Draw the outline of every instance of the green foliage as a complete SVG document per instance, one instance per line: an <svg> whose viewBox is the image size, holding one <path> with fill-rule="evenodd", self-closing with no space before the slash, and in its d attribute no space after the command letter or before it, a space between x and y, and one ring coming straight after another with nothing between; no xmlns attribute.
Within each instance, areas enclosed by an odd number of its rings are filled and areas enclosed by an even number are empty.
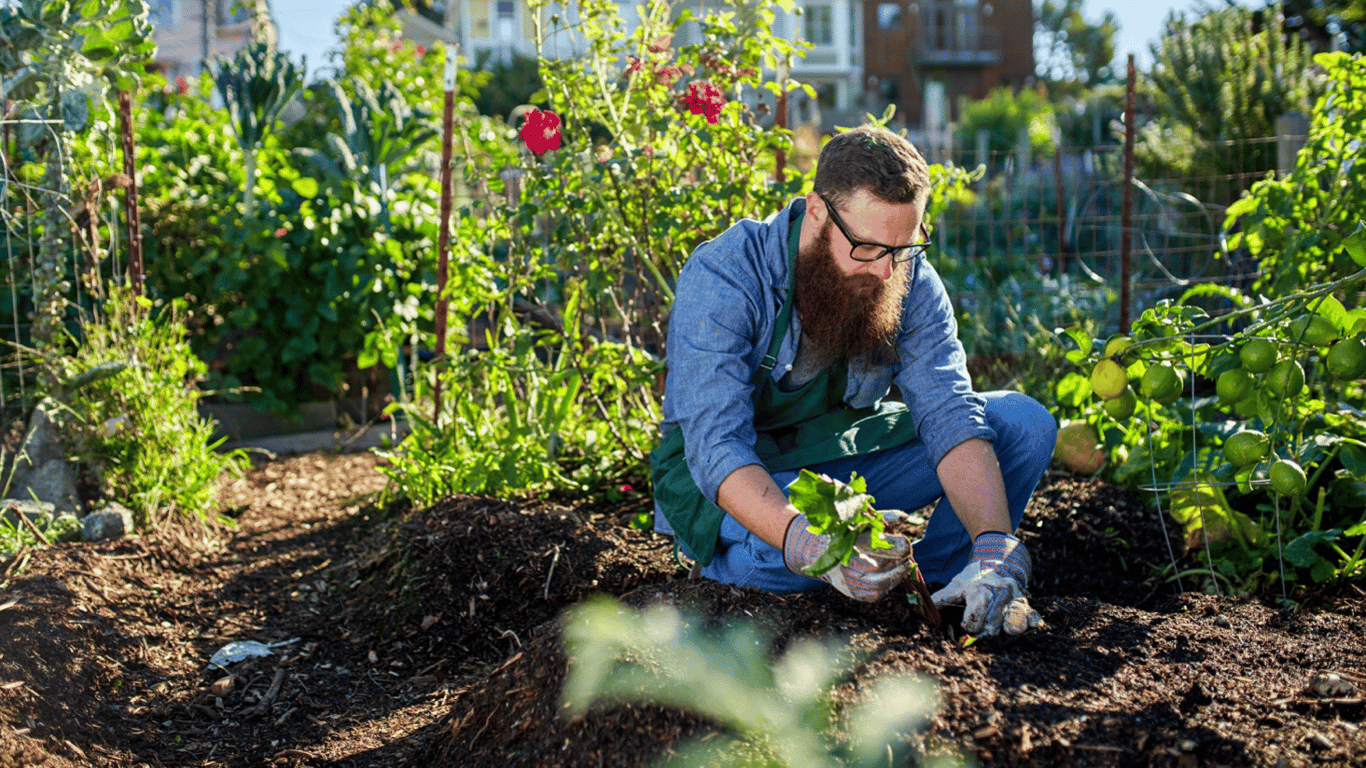
<svg viewBox="0 0 1366 768"><path fill-rule="evenodd" d="M139 527L164 523L169 517L182 515L208 522L216 517L218 481L224 472L240 472L245 456L239 451L216 452L221 441L212 441L213 424L200 416L196 407L203 393L197 387L206 372L205 364L189 349L182 317L187 307L179 301L156 310L148 299L134 300L126 291L116 290L100 311L85 320L76 353L62 361L61 389L52 395L60 407L56 422L75 448L76 456L99 483L101 492L133 509Z"/></svg>
<svg viewBox="0 0 1366 768"><path fill-rule="evenodd" d="M1093 86L1119 79L1110 67L1116 55L1114 39L1120 28L1113 11L1106 10L1096 24L1087 20L1082 13L1083 0L1043 0L1036 8L1036 74L1054 90L1071 90L1079 86Z"/></svg>
<svg viewBox="0 0 1366 768"><path fill-rule="evenodd" d="M539 61L535 58L514 54L510 61L490 61L492 50L481 51L473 66L477 73L486 75L473 102L480 113L491 117L506 118L516 107L533 102L537 94L544 93L544 84L539 73Z"/></svg>
<svg viewBox="0 0 1366 768"><path fill-rule="evenodd" d="M1270 340L1284 364L1297 360L1308 372L1307 385L1298 392L1263 386L1233 402L1205 395L1187 395L1165 406L1141 397L1135 419L1110 419L1092 396L1089 383L1081 373L1068 374L1058 385L1059 405L1096 426L1112 459L1109 478L1152 494L1182 527L1193 555L1205 561L1193 572L1241 593L1255 591L1278 579L1288 584L1354 577L1362 572L1362 541L1347 541L1363 532L1363 502L1355 492L1366 476L1366 421L1360 409L1366 398L1360 382L1333 379L1322 364L1326 340L1366 335L1366 309L1347 309L1337 297L1366 283L1366 268L1340 279L1271 299L1254 301L1225 286L1204 286L1144 311L1131 330L1134 342L1117 356L1135 382L1153 365L1169 365L1211 384L1223 373L1241 368L1238 352L1247 339ZM1222 448L1233 436L1251 430L1267 434L1271 450L1261 459L1236 467L1227 461ZM1268 491L1268 473L1275 461L1295 461L1307 471L1307 493L1284 497ZM1088 334L1073 332L1079 347L1069 358L1087 367L1098 358ZM1213 318L1197 304L1216 294L1237 308ZM1329 253L1304 251L1300 257L1324 262ZM1296 548L1281 558L1280 548L1298 540Z"/></svg>
<svg viewBox="0 0 1366 768"><path fill-rule="evenodd" d="M831 726L835 714L829 691L858 663L833 643L803 638L790 641L782 658L772 658L772 640L749 623L735 623L708 630L697 616L685 616L670 606L656 605L639 612L626 609L609 598L596 598L568 613L564 626L566 653L571 660L562 698L570 714L582 714L595 705L652 702L682 708L710 718L725 729L719 743L704 739L683 746L669 764L809 768L867 768L923 758L906 740L906 734L925 728L938 702L928 683L909 677L882 677L850 711L840 713L839 736ZM957 765L957 761L940 757L934 765Z"/></svg>
<svg viewBox="0 0 1366 768"><path fill-rule="evenodd" d="M798 477L788 488L791 504L808 519L810 532L830 536L826 550L806 571L807 575L818 576L839 565L847 565L854 552L857 540L864 533L869 534L871 547L887 549L893 546L884 538L885 522L881 514L873 508L874 498L866 493L866 480L854 473L847 484L802 468Z"/></svg>
<svg viewBox="0 0 1366 768"><path fill-rule="evenodd" d="M509 493L552 485L583 489L638 472L656 438L665 322L677 273L692 248L739 218L765 216L781 207L802 185L803 178L774 185L765 170L775 147L791 148L790 133L766 127L735 95L765 86L758 71L796 49L772 34L772 11L765 7L747 17L713 11L699 20L701 42L673 47L672 34L690 15L671 18L668 3L650 4L638 29L628 32L615 4L596 1L577 5L575 18L550 17L542 3L534 6L541 41L572 38L586 50L580 59L540 58L548 105L563 119L562 148L537 159L524 149L511 170L496 150L482 156L468 143L456 163L466 189L482 194L459 208L452 241L477 250L493 265L486 299L452 308L451 329L484 326L487 334L452 341L487 350L439 365L442 392L463 394L445 399L435 427L412 437L398 449L412 460L398 479L431 477L434 466L453 468L445 484L418 482L414 493L501 487ZM729 101L713 123L683 105L689 76L717 84ZM493 126L462 114L456 119L466 143Z"/></svg>
<svg viewBox="0 0 1366 768"><path fill-rule="evenodd" d="M40 182L25 168L15 175L39 184L42 209L37 255L30 267L33 305L31 343L40 360L40 376L51 386L51 366L60 355L66 309L65 295L71 287L64 275L71 244L67 236L71 178L66 165L73 134L88 131L100 113L110 114L110 89L133 90L139 82L139 71L155 54L145 0L86 0L77 4L67 0L29 0L0 7L0 93L19 119L15 156L19 163L42 161L45 166Z"/></svg>
<svg viewBox="0 0 1366 768"><path fill-rule="evenodd" d="M1366 160L1366 147L1359 138L1366 132L1366 103L1359 97L1366 85L1366 58L1338 53L1315 56L1315 62L1326 74L1323 94L1314 105L1306 144L1297 156L1294 172L1286 178L1261 180L1226 211L1227 250L1244 248L1259 261L1261 272L1253 289L1278 295L1335 279L1366 266L1366 251L1361 233L1366 209L1366 193L1356 181L1357 171ZM1360 305L1360 289L1353 287L1344 298L1347 306Z"/></svg>
<svg viewBox="0 0 1366 768"><path fill-rule="evenodd" d="M1010 87L999 87L992 90L985 99L967 104L958 126L959 141L966 147L974 147L978 131L986 131L989 137L988 148L991 152L1008 154L1016 150L1022 130L1027 133L1031 152L1037 156L1051 156L1053 152L1053 138L1055 126L1054 107L1038 91L1027 89L1015 93Z"/></svg>
<svg viewBox="0 0 1366 768"><path fill-rule="evenodd" d="M1296 37L1283 36L1279 23L1267 26L1255 23L1253 11L1235 6L1210 12L1190 23L1181 12L1169 15L1163 37L1152 46L1153 66L1140 86L1155 111L1155 121L1141 128L1143 148L1135 159L1143 177L1257 175L1276 168L1275 143L1252 144L1236 157L1216 147L1183 155L1161 154L1163 149L1202 147L1212 143L1243 141L1275 137L1275 118L1290 111L1307 112L1315 90L1308 46ZM1214 202L1211 193L1196 196Z"/></svg>
<svg viewBox="0 0 1366 768"><path fill-rule="evenodd" d="M256 215L255 200L257 150L267 135L274 130L279 115L302 86L303 72L286 55L275 50L274 46L262 41L253 41L238 51L231 62L220 58L209 66L219 94L227 108L234 134L242 150L246 173L244 188L244 213L249 220Z"/></svg>

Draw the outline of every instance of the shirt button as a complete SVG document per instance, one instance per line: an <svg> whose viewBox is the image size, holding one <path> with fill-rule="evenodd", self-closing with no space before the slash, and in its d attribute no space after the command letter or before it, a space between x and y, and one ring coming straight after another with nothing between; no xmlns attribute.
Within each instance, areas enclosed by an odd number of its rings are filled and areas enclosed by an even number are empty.
<svg viewBox="0 0 1366 768"><path fill-rule="evenodd" d="M784 367L786 371L791 371L793 367L793 365L792 364L788 364Z"/></svg>

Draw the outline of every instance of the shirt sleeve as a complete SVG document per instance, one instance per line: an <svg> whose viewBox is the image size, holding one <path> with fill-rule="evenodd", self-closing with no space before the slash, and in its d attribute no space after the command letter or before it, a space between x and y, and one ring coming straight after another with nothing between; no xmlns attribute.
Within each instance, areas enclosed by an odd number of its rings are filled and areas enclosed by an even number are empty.
<svg viewBox="0 0 1366 768"><path fill-rule="evenodd" d="M713 242L692 256L680 275L670 316L667 342L668 370L666 383L665 424L673 423L683 430L686 463L703 497L715 502L720 483L733 471L748 464L763 464L755 450L753 393L759 343L765 343L766 311L751 249L754 243L735 237Z"/></svg>
<svg viewBox="0 0 1366 768"><path fill-rule="evenodd" d="M949 297L938 274L927 260L918 259L911 264L918 270L904 306L901 335L898 341L898 369L895 380L917 424L917 433L924 443L932 466L936 467L949 451L968 439L979 438L995 441L995 434L986 421L985 400L974 391L966 367L966 355L957 335L958 329Z"/></svg>

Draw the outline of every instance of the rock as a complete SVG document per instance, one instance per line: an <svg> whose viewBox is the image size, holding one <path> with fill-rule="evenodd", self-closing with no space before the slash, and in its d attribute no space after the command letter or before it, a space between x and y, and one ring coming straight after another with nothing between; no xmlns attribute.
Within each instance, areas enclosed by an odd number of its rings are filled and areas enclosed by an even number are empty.
<svg viewBox="0 0 1366 768"><path fill-rule="evenodd" d="M48 400L34 407L23 443L14 460L11 475L7 478L6 495L10 499L39 501L51 503L59 513L70 513L79 517L82 511L76 487L77 475L74 466L66 458L65 449L49 414L52 407Z"/></svg>
<svg viewBox="0 0 1366 768"><path fill-rule="evenodd" d="M35 407L30 417L27 431L20 452L21 457L26 456L30 464L35 467L51 460L60 460L65 458L65 451L55 426L48 412L53 406L45 399Z"/></svg>
<svg viewBox="0 0 1366 768"><path fill-rule="evenodd" d="M117 502L112 502L85 517L82 524L83 540L93 542L106 541L120 538L132 532L134 523L131 511Z"/></svg>
<svg viewBox="0 0 1366 768"><path fill-rule="evenodd" d="M35 499L51 504L60 512L80 516L81 508L77 491L77 478L74 466L63 458L48 460L30 471L24 485L11 488L11 495L17 498Z"/></svg>
<svg viewBox="0 0 1366 768"><path fill-rule="evenodd" d="M36 524L40 524L44 521L55 519L55 506L49 502L35 501L29 499L3 499L3 518L5 522L13 526L21 525L19 516L23 515Z"/></svg>

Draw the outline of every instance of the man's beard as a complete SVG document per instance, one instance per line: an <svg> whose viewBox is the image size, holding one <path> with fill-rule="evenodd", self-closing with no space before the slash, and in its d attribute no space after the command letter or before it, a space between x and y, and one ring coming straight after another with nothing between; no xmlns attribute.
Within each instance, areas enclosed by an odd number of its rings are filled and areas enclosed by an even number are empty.
<svg viewBox="0 0 1366 768"><path fill-rule="evenodd" d="M795 279L796 307L802 322L803 333L826 355L854 360L862 358L873 364L884 364L896 360L895 342L899 332L903 301L907 293L910 264L895 265L890 278L885 280L872 273L844 274L834 257L831 246L831 222L827 221L808 248L798 253Z"/></svg>

